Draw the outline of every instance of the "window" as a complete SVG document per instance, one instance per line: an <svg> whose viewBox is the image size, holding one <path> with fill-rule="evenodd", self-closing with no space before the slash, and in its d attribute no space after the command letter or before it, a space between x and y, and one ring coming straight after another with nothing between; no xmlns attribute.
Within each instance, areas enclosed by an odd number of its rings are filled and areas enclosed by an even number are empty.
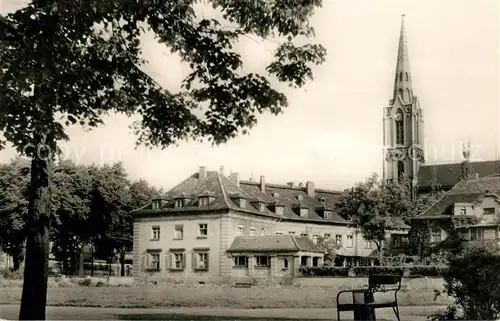
<svg viewBox="0 0 500 321"><path fill-rule="evenodd" d="M160 239L160 227L158 226L153 226L152 229L151 235L151 239L156 241Z"/></svg>
<svg viewBox="0 0 500 321"><path fill-rule="evenodd" d="M365 249L372 249L372 242L367 240L365 240Z"/></svg>
<svg viewBox="0 0 500 321"><path fill-rule="evenodd" d="M331 234L327 233L325 233L324 236L325 239L329 240L331 238Z"/></svg>
<svg viewBox="0 0 500 321"><path fill-rule="evenodd" d="M161 200L153 200L152 205L152 209L159 209L161 205Z"/></svg>
<svg viewBox="0 0 500 321"><path fill-rule="evenodd" d="M239 201L239 205L241 208L245 208L246 206L246 199L241 198Z"/></svg>
<svg viewBox="0 0 500 321"><path fill-rule="evenodd" d="M403 246L402 237L399 235L393 235L392 238L392 247L395 248L402 248Z"/></svg>
<svg viewBox="0 0 500 321"><path fill-rule="evenodd" d="M259 203L259 207L258 207L260 212L264 212L265 211L265 207L266 207L264 203Z"/></svg>
<svg viewBox="0 0 500 321"><path fill-rule="evenodd" d="M471 228L470 232L470 240L473 241L483 240L484 238L484 230L481 228Z"/></svg>
<svg viewBox="0 0 500 321"><path fill-rule="evenodd" d="M256 266L259 267L270 267L270 260L269 256L256 256Z"/></svg>
<svg viewBox="0 0 500 321"><path fill-rule="evenodd" d="M237 236L244 236L244 226L240 225L238 225L237 230Z"/></svg>
<svg viewBox="0 0 500 321"><path fill-rule="evenodd" d="M237 267L248 267L248 257L244 256L236 256L234 257L233 258L234 266Z"/></svg>
<svg viewBox="0 0 500 321"><path fill-rule="evenodd" d="M192 266L194 270L208 270L209 266L209 253L207 252L195 252L193 253L192 262Z"/></svg>
<svg viewBox="0 0 500 321"><path fill-rule="evenodd" d="M405 72L405 75L406 81L409 81L409 76L408 72Z"/></svg>
<svg viewBox="0 0 500 321"><path fill-rule="evenodd" d="M309 209L305 208L301 208L300 211L300 216L303 217L307 217L308 215Z"/></svg>
<svg viewBox="0 0 500 321"><path fill-rule="evenodd" d="M325 211L324 214L324 219L330 220L332 217L332 212L328 211Z"/></svg>
<svg viewBox="0 0 500 321"><path fill-rule="evenodd" d="M278 235L283 235L285 234L281 231L276 231L275 234Z"/></svg>
<svg viewBox="0 0 500 321"><path fill-rule="evenodd" d="M174 239L177 240L182 240L183 238L183 225L175 225L174 235Z"/></svg>
<svg viewBox="0 0 500 321"><path fill-rule="evenodd" d="M208 233L208 225L206 224L199 224L198 235L198 237L205 238L207 237Z"/></svg>
<svg viewBox="0 0 500 321"><path fill-rule="evenodd" d="M288 260L287 258L283 258L283 269L288 269Z"/></svg>
<svg viewBox="0 0 500 321"><path fill-rule="evenodd" d="M353 247L353 235L347 235L347 242L346 246L349 248Z"/></svg>
<svg viewBox="0 0 500 321"><path fill-rule="evenodd" d="M249 235L251 236L255 236L256 234L256 229L253 227L252 226L249 230Z"/></svg>
<svg viewBox="0 0 500 321"><path fill-rule="evenodd" d="M160 254L158 253L154 253L150 254L151 259L150 262L149 269L153 269L158 270L160 269Z"/></svg>
<svg viewBox="0 0 500 321"><path fill-rule="evenodd" d="M460 210L460 215L466 215L467 212L466 207L461 207Z"/></svg>
<svg viewBox="0 0 500 321"><path fill-rule="evenodd" d="M467 242L470 238L470 235L469 230L465 229L459 231L459 235L461 240L466 240Z"/></svg>
<svg viewBox="0 0 500 321"><path fill-rule="evenodd" d="M484 208L484 214L486 215L490 215L495 214L495 208Z"/></svg>
<svg viewBox="0 0 500 321"><path fill-rule="evenodd" d="M337 245L342 246L342 235L338 234L335 237L335 241Z"/></svg>
<svg viewBox="0 0 500 321"><path fill-rule="evenodd" d="M431 243L436 243L441 242L441 230L439 229L433 229L431 232Z"/></svg>
<svg viewBox="0 0 500 321"><path fill-rule="evenodd" d="M265 228L261 228L260 232L260 236L265 236L266 234L266 229Z"/></svg>
<svg viewBox="0 0 500 321"><path fill-rule="evenodd" d="M175 206L176 208L183 207L184 207L186 202L185 203L185 199L176 199L175 202Z"/></svg>
<svg viewBox="0 0 500 321"><path fill-rule="evenodd" d="M178 269L183 269L184 267L184 253L174 253L174 263L173 268Z"/></svg>
<svg viewBox="0 0 500 321"><path fill-rule="evenodd" d="M399 72L399 81L403 81L403 72Z"/></svg>
<svg viewBox="0 0 500 321"><path fill-rule="evenodd" d="M396 133L396 144L400 145L404 145L404 119L403 114L400 109L396 113L395 121Z"/></svg>
<svg viewBox="0 0 500 321"><path fill-rule="evenodd" d="M200 198L199 199L199 206L208 206L209 204L209 198L207 197L202 197Z"/></svg>
<svg viewBox="0 0 500 321"><path fill-rule="evenodd" d="M317 244L318 240L318 235L313 235L312 240L314 244Z"/></svg>
<svg viewBox="0 0 500 321"><path fill-rule="evenodd" d="M403 179L405 174L404 165L405 164L401 161L398 161L397 167L398 177L398 181L401 182L402 182Z"/></svg>
<svg viewBox="0 0 500 321"><path fill-rule="evenodd" d="M289 231L289 235L294 235L297 233L294 231Z"/></svg>
<svg viewBox="0 0 500 321"><path fill-rule="evenodd" d="M301 233L300 236L303 237L309 237L309 234L307 233Z"/></svg>
<svg viewBox="0 0 500 321"><path fill-rule="evenodd" d="M167 257L168 263L167 261L167 266L172 270L182 270L185 268L186 264L185 259L186 261L185 254L185 250L183 249L170 249L170 253Z"/></svg>
<svg viewBox="0 0 500 321"><path fill-rule="evenodd" d="M323 197L322 198L321 196L320 201L323 205L326 201L327 200Z"/></svg>
<svg viewBox="0 0 500 321"><path fill-rule="evenodd" d="M275 209L276 214L279 215L283 215L284 211L284 207L280 206L276 206Z"/></svg>
<svg viewBox="0 0 500 321"><path fill-rule="evenodd" d="M492 228L488 228L484 229L484 239L487 240L492 240L496 239L496 229Z"/></svg>

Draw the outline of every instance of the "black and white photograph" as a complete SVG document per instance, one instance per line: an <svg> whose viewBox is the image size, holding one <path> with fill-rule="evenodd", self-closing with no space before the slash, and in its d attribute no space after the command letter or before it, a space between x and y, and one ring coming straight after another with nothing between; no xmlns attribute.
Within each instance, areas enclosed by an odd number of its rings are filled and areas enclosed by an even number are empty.
<svg viewBox="0 0 500 321"><path fill-rule="evenodd" d="M336 320L409 321L500 320L500 0L0 0L0 320Z"/></svg>

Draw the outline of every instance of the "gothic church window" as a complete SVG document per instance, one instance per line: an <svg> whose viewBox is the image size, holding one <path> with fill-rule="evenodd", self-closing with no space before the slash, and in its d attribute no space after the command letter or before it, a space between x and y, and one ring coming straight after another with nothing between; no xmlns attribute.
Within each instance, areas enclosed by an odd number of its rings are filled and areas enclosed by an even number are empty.
<svg viewBox="0 0 500 321"><path fill-rule="evenodd" d="M405 72L405 75L406 81L409 81L409 76L408 72Z"/></svg>
<svg viewBox="0 0 500 321"><path fill-rule="evenodd" d="M399 75L399 81L403 81L403 72L400 72Z"/></svg>
<svg viewBox="0 0 500 321"><path fill-rule="evenodd" d="M404 163L402 161L398 161L397 168L398 177L398 181L401 182L403 177L404 177L405 171L404 167Z"/></svg>
<svg viewBox="0 0 500 321"><path fill-rule="evenodd" d="M396 134L396 144L403 145L404 143L404 124L403 113L400 111L402 110L398 110L396 114L395 120Z"/></svg>

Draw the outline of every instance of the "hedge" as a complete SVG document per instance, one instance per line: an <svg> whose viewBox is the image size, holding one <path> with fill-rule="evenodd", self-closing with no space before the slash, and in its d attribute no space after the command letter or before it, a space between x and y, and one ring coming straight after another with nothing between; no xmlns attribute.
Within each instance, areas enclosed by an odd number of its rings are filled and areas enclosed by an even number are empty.
<svg viewBox="0 0 500 321"><path fill-rule="evenodd" d="M447 267L439 266L411 266L407 267L395 266L369 266L347 267L342 267L322 266L320 267L301 267L300 271L303 277L321 276L338 277L345 277L349 276L349 270L351 270L355 276L368 276L372 274L399 274L411 277L440 277Z"/></svg>

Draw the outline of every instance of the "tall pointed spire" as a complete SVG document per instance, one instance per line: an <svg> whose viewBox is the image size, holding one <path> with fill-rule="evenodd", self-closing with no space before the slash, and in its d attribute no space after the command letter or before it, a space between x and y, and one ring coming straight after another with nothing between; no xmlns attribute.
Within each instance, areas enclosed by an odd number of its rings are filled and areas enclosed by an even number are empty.
<svg viewBox="0 0 500 321"><path fill-rule="evenodd" d="M399 95L403 102L403 103L407 104L412 102L413 91L412 90L410 68L409 63L407 42L406 39L404 27L404 19L405 15L403 14L402 16L398 50L397 61L396 65L395 78L393 99L396 100Z"/></svg>

